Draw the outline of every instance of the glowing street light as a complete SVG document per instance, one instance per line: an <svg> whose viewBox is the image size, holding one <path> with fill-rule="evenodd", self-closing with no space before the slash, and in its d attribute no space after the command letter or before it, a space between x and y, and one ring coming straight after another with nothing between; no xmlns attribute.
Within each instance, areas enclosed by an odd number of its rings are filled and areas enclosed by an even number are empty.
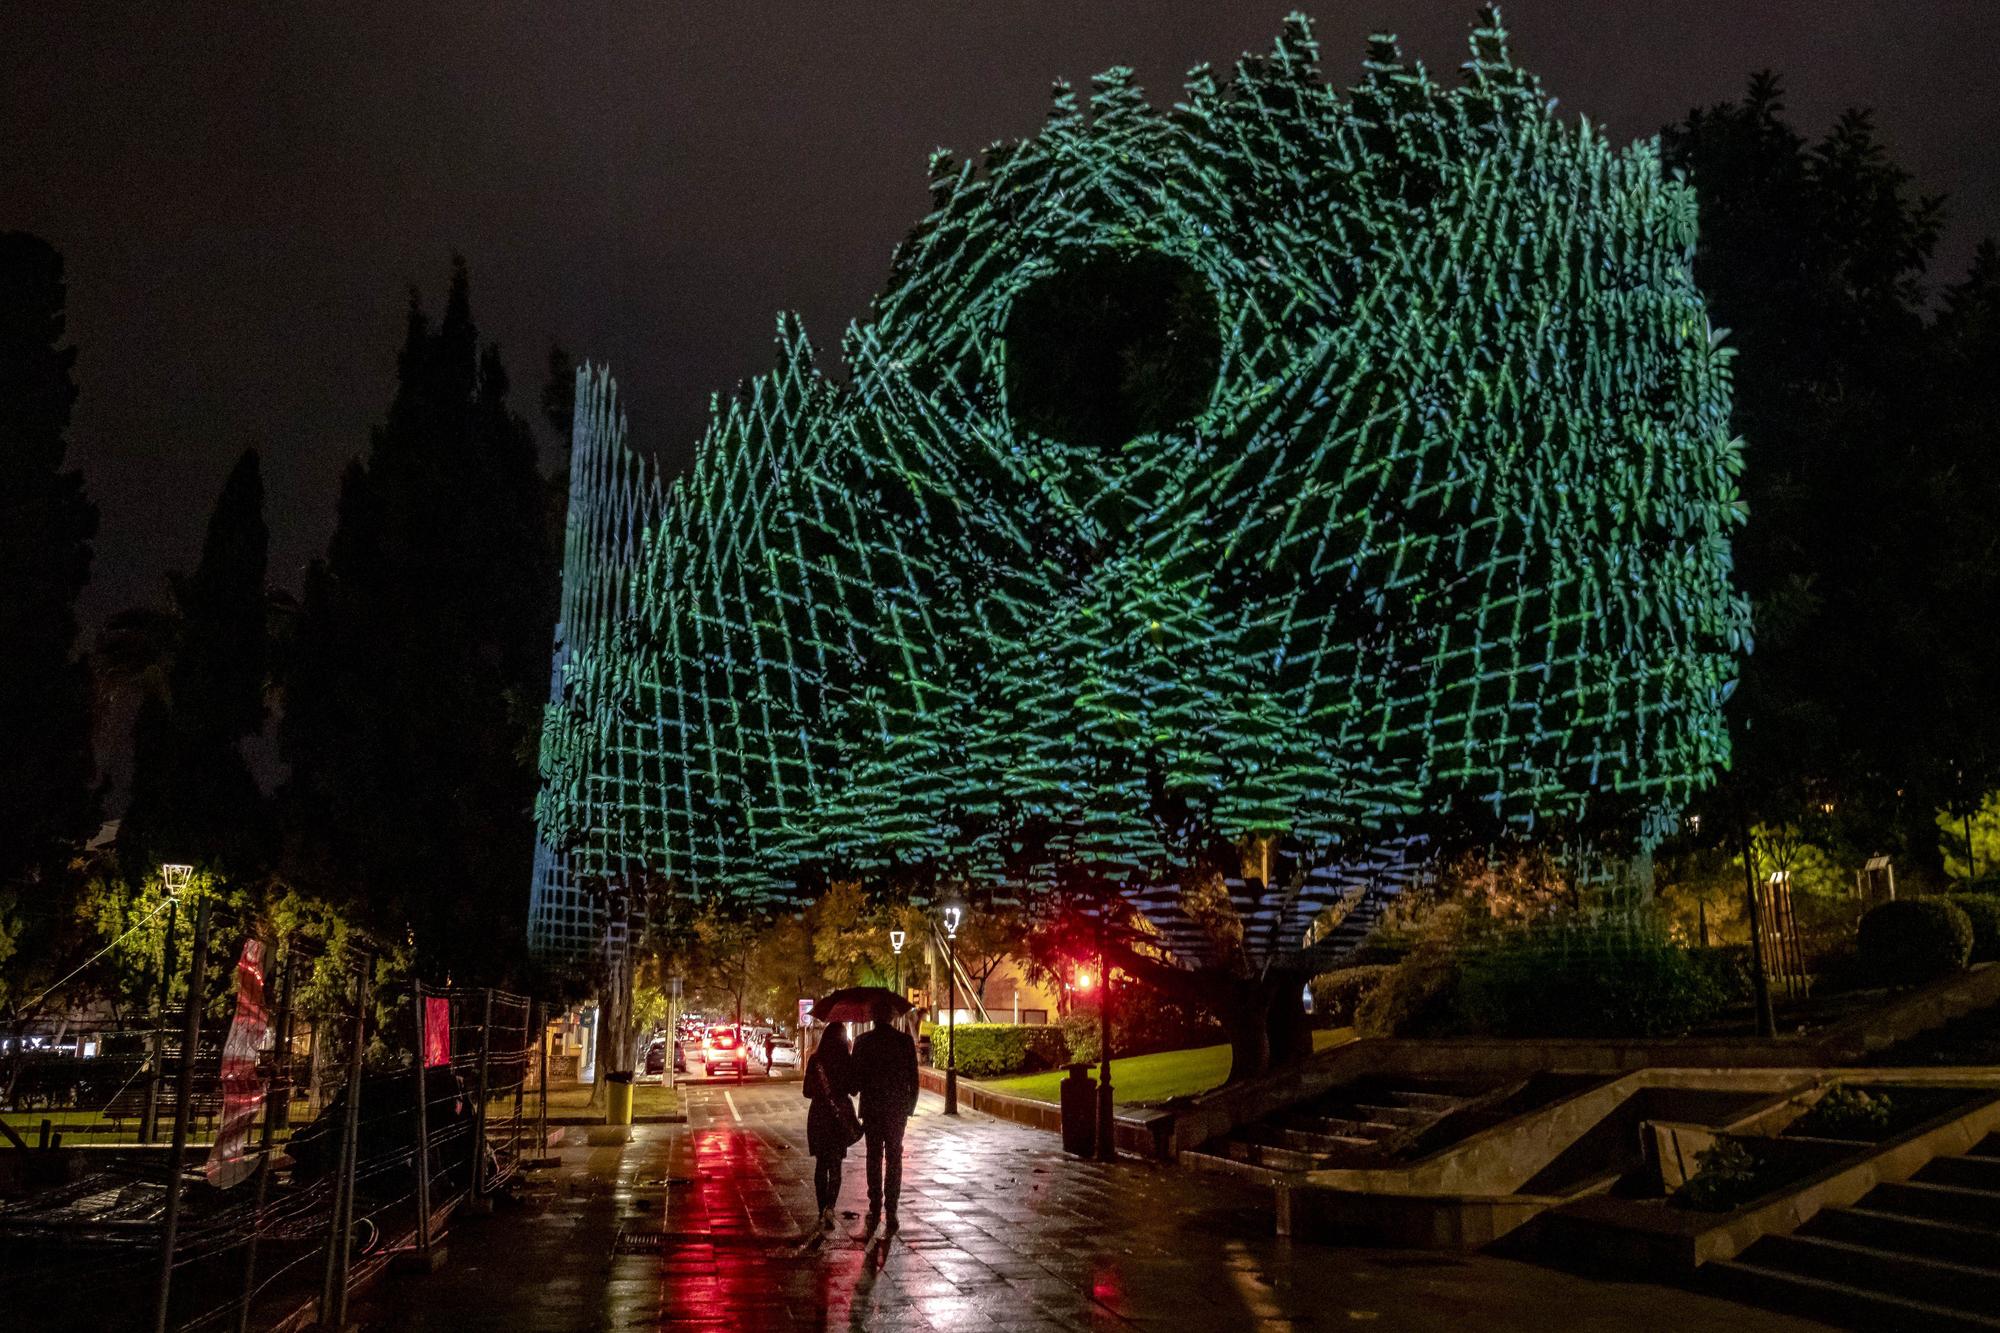
<svg viewBox="0 0 2000 1333"><path fill-rule="evenodd" d="M185 864L163 864L160 868L161 877L168 895L176 895L187 887L193 874L193 866Z"/></svg>
<svg viewBox="0 0 2000 1333"><path fill-rule="evenodd" d="M954 1116L958 1115L955 1038L956 984L955 937L962 919L962 911L958 906L944 908L943 917L946 932L948 984L947 1061L944 1114Z"/></svg>
<svg viewBox="0 0 2000 1333"><path fill-rule="evenodd" d="M897 994L902 995L902 977L900 959L900 954L906 940L906 932L901 929L890 929L889 934L892 950L895 956L896 984Z"/></svg>

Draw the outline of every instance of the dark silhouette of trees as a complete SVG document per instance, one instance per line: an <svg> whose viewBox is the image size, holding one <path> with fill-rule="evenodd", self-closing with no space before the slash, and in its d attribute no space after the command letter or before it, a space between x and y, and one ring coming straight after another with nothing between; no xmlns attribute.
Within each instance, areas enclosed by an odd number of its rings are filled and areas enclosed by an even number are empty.
<svg viewBox="0 0 2000 1333"><path fill-rule="evenodd" d="M496 347L478 342L464 262L455 258L449 297L435 325L412 292L394 397L364 459L351 464L343 480L337 526L327 557L309 570L296 648L288 665L282 750L293 771L283 796L294 878L396 937L413 930L423 973L468 981L501 975L521 950L533 832L534 764L555 608L555 567L545 535L546 491L529 425L507 405L509 382Z"/></svg>
<svg viewBox="0 0 2000 1333"><path fill-rule="evenodd" d="M267 532L260 462L255 450L246 450L229 473L208 523L199 566L191 577L173 577L172 658L165 672L165 688L146 695L135 726L132 796L119 830L119 856L128 880L141 882L163 861L189 862L240 884L264 871L270 857L268 809L241 747L265 727L269 658L267 643Z"/></svg>
<svg viewBox="0 0 2000 1333"><path fill-rule="evenodd" d="M1755 639L1731 713L1735 767L1705 803L1704 834L1739 841L1750 825L1820 819L1857 851L1894 850L1919 874L1938 870L1934 809L1973 800L2000 780L2000 734L1990 702L2000 681L2000 638L1991 634L2000 540L2000 456L1993 451L1994 265L1990 248L1934 316L1926 279L1943 207L1890 158L1865 111L1850 111L1816 144L1786 124L1780 81L1767 71L1754 77L1743 100L1696 111L1663 133L1668 159L1688 171L1701 205L1695 274L1735 353L1735 427L1747 441L1743 492L1751 517L1734 542L1740 579L1754 601Z"/></svg>
<svg viewBox="0 0 2000 1333"><path fill-rule="evenodd" d="M90 738L88 673L76 650L75 600L89 577L98 518L78 470L66 467L66 433L78 391L72 375L77 349L64 345L66 288L61 255L44 241L24 232L0 233L0 738L0 895L58 875L98 818Z"/></svg>

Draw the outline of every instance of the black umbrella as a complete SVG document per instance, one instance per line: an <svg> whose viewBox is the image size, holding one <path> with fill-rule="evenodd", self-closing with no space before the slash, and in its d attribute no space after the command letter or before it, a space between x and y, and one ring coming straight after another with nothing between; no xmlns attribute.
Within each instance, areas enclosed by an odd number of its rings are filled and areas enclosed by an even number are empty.
<svg viewBox="0 0 2000 1333"><path fill-rule="evenodd" d="M909 1013L913 1007L907 999L883 987L848 987L830 993L812 1002L811 1015L814 1021L826 1024L872 1021L885 1013L892 1020L899 1020Z"/></svg>

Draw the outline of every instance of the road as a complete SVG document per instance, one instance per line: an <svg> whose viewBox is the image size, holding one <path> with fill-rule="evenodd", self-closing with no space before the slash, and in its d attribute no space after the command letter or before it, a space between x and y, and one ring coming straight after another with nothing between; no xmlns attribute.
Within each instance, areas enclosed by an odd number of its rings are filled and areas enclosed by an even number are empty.
<svg viewBox="0 0 2000 1333"><path fill-rule="evenodd" d="M1052 1135L969 1113L954 1120L927 1094L909 1131L902 1231L892 1237L862 1235L863 1155L858 1148L847 1157L840 1229L812 1240L811 1162L804 1150L804 1102L798 1082L748 1078L743 1084L690 1087L688 1125L638 1127L629 1146L564 1148L560 1170L538 1173L520 1202L455 1225L448 1268L435 1276L386 1278L354 1311L364 1328L418 1333L640 1329L759 1331L1135 1330L1322 1329L1533 1331L1805 1333L1823 1326L1660 1286L1596 1281L1498 1257L1333 1248L1273 1237L1269 1192L1252 1182L1142 1162L1102 1164L1065 1158Z"/></svg>

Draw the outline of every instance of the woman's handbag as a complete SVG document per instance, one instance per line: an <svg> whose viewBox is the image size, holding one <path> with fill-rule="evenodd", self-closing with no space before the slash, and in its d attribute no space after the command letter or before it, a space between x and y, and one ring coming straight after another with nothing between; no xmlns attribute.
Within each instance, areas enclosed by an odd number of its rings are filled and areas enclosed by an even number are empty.
<svg viewBox="0 0 2000 1333"><path fill-rule="evenodd" d="M848 1095L835 1095L831 1100L835 1115L846 1145L851 1146L864 1136L864 1128L854 1109Z"/></svg>

